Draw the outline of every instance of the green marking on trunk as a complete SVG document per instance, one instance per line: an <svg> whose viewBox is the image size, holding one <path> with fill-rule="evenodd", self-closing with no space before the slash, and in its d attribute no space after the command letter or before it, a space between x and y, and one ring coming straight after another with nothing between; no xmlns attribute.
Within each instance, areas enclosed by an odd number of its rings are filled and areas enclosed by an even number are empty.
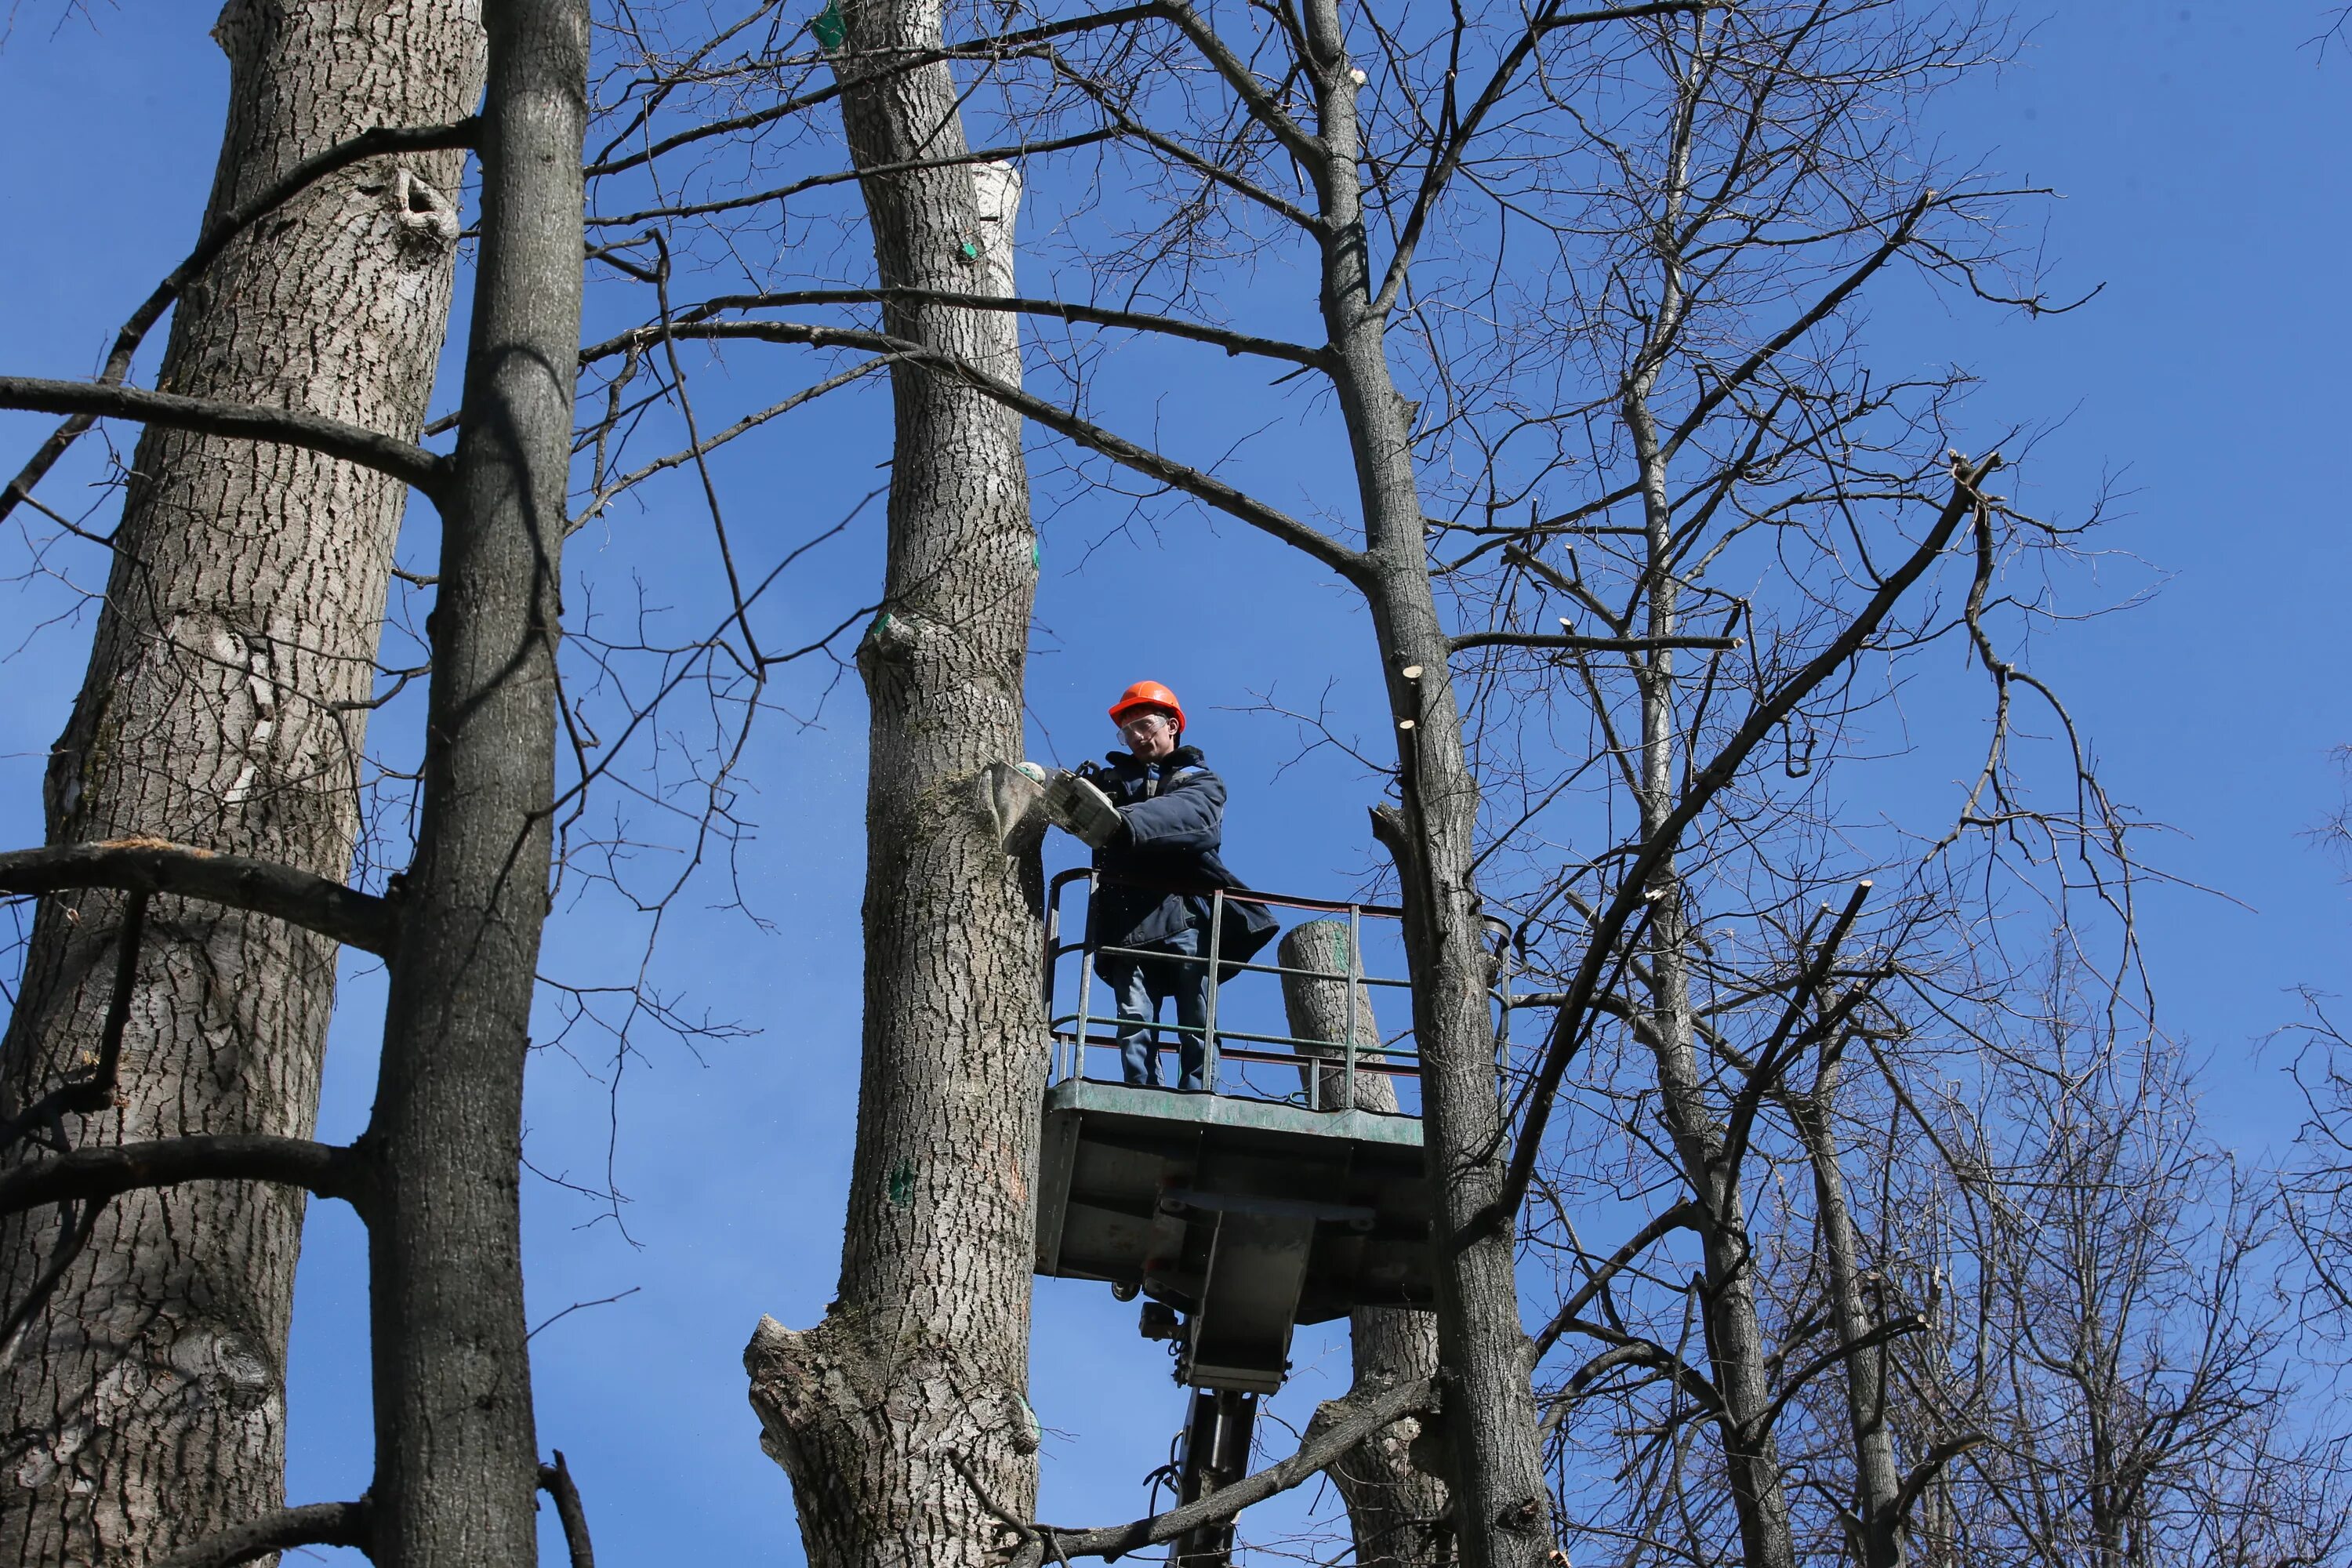
<svg viewBox="0 0 2352 1568"><path fill-rule="evenodd" d="M845 38L846 27L837 0L827 0L825 6L811 23L811 29L822 48L829 54L840 50Z"/></svg>
<svg viewBox="0 0 2352 1568"><path fill-rule="evenodd" d="M1012 1397L1018 1405L1024 1423L1023 1430L1014 1436L1014 1446L1017 1451L1024 1454L1035 1452L1042 1445L1042 1423L1028 1401L1018 1390L1011 1390Z"/></svg>
<svg viewBox="0 0 2352 1568"><path fill-rule="evenodd" d="M902 1160L890 1173L887 1184L888 1201L895 1206L904 1208L910 1205L914 1190L915 1170L911 1163Z"/></svg>

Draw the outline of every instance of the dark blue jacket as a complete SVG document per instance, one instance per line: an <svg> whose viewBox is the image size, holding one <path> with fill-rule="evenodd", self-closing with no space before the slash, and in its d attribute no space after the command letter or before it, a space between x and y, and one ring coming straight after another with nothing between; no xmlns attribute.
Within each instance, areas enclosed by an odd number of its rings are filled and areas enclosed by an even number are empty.
<svg viewBox="0 0 2352 1568"><path fill-rule="evenodd" d="M1195 747L1183 746L1158 763L1145 763L1126 752L1112 752L1105 764L1084 770L1119 808L1126 831L1095 854L1095 866L1106 877L1094 902L1092 920L1095 942L1113 946L1143 946L1167 939L1190 927L1206 931L1211 923L1211 889L1244 887L1219 857L1226 788ZM1253 900L1225 900L1219 956L1227 963L1244 962L1265 945L1279 927L1268 910ZM1120 886L1119 878L1152 886Z"/></svg>

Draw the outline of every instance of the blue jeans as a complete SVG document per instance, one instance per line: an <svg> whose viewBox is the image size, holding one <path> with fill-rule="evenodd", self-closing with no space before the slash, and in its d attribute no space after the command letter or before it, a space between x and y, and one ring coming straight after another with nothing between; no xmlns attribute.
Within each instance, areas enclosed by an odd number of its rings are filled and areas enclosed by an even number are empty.
<svg viewBox="0 0 2352 1568"><path fill-rule="evenodd" d="M1191 1030L1178 1035L1181 1072L1178 1088L1186 1091L1203 1089L1208 969L1203 963L1106 954L1097 959L1097 971L1113 993L1118 1021L1117 1032L1125 1082L1133 1085L1160 1087L1157 1017L1160 1000L1172 997L1176 1003L1176 1023ZM1202 934L1195 927L1153 943L1147 950L1194 958L1202 952Z"/></svg>

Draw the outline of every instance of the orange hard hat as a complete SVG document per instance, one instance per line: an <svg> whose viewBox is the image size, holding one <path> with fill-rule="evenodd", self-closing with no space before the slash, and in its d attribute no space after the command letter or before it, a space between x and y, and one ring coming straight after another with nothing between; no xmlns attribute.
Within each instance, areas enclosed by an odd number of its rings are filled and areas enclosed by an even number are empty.
<svg viewBox="0 0 2352 1568"><path fill-rule="evenodd" d="M1114 723L1123 723L1127 715L1135 710L1147 707L1163 709L1173 714L1177 728L1180 731L1186 726L1183 711L1174 693L1165 685L1156 681L1145 680L1131 684L1108 711Z"/></svg>

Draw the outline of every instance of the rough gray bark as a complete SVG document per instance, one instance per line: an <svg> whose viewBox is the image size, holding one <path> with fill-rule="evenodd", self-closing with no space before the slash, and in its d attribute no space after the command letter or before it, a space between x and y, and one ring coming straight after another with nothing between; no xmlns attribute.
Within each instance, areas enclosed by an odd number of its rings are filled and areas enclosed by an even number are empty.
<svg viewBox="0 0 2352 1568"><path fill-rule="evenodd" d="M538 1479L521 1276L519 1195L523 1075L540 937L548 904L557 691L555 661L583 257L581 149L586 123L587 0L489 0L480 245L457 461L444 512L418 847L401 903L404 922L391 973L378 1100L362 1144L380 1172L369 1215L377 1472L370 1499L379 1568L534 1563Z"/></svg>
<svg viewBox="0 0 2352 1568"><path fill-rule="evenodd" d="M1348 1507L1358 1568L1435 1568L1453 1560L1449 1492L1443 1479L1425 1468L1441 1447L1433 1421L1410 1415L1381 1428L1326 1469ZM1434 1376L1439 1365L1436 1318L1423 1310L1363 1307L1351 1313L1352 1400ZM1352 1021L1345 982L1286 973L1282 983L1290 1035L1343 1044L1351 1027L1359 1046L1381 1039L1370 986L1357 984ZM1343 921L1304 921L1285 933L1277 960L1286 969L1349 973L1349 929ZM1315 1103L1394 1113L1400 1106L1393 1084L1384 1073L1358 1072L1351 1097L1346 1098L1344 1068L1327 1063L1300 1069L1320 1075ZM1347 1413L1347 1401L1332 1401L1319 1407L1308 1428L1310 1437Z"/></svg>
<svg viewBox="0 0 2352 1568"><path fill-rule="evenodd" d="M1833 1117L1841 1060L1836 1047L1827 1049L1811 1094L1788 1097L1791 1120L1805 1144L1814 1175L1820 1243L1830 1278L1830 1308L1843 1351L1850 1428L1856 1457L1856 1503L1847 1525L1854 1553L1865 1568L1904 1568L1907 1555L1901 1505L1904 1478L1895 1455L1889 1415L1887 1353L1869 1339L1875 1326L1864 1291L1860 1246L1845 1189Z"/></svg>
<svg viewBox="0 0 2352 1568"><path fill-rule="evenodd" d="M1496 1069L1475 873L1477 790L1463 747L1460 715L1447 666L1451 649L1431 589L1407 405L1394 383L1384 346L1385 311L1376 308L1362 194L1357 97L1336 0L1311 0L1302 8L1325 156L1313 170L1321 212L1321 310L1333 354L1332 374L1355 461L1367 544L1359 585L1366 595L1398 730L1402 808L1374 818L1401 875L1433 1203L1441 1357L1448 1376L1445 1421L1459 1547L1465 1568L1535 1568L1552 1549L1551 1511L1517 1292L1513 1216L1499 1212L1507 1132Z"/></svg>
<svg viewBox="0 0 2352 1568"><path fill-rule="evenodd" d="M340 884L348 873L357 820L357 765L393 546L406 497L398 481L307 450L151 429L139 444L86 682L47 768L47 833L52 844L146 837L273 861ZM125 1194L104 1207L47 1300L0 1350L0 1557L26 1563L141 1563L275 1508L282 1496L285 1345L304 1196L290 1186L203 1184ZM406 439L419 431L447 324L462 152L374 159L330 175L232 242L179 301L159 383L184 395L318 414ZM309 1134L337 961L334 943L269 919L174 895L150 905L112 1107L65 1117L46 1136L72 1148L201 1134ZM214 32L230 62L229 112L206 222L250 198L300 160L372 127L443 124L466 115L480 88L482 43L474 0L231 1ZM43 900L0 1064L0 1120L89 1070L110 1001L122 896L89 890ZM21 1307L81 1226L49 1209L0 1225L0 1300Z"/></svg>
<svg viewBox="0 0 2352 1568"><path fill-rule="evenodd" d="M1661 1111L1692 1197L1692 1225L1701 1237L1704 1259L1699 1307L1705 1317L1710 1378L1721 1400L1716 1419L1748 1568L1794 1568L1796 1555L1778 1448L1766 1419L1773 1400L1769 1355L1757 1306L1753 1247L1736 1161L1727 1157L1728 1131L1708 1100L1690 990L1690 924L1675 857L1670 850L1659 858L1645 886L1652 910L1647 945L1649 1004L1643 1037L1655 1058ZM1626 386L1622 408L1637 462L1650 574L1645 636L1671 639L1679 626L1675 556L1677 544L1664 446L1649 403L1656 367L1645 360ZM1662 646L1633 661L1642 714L1639 801L1644 841L1658 842L1679 804L1683 768L1673 648ZM1664 268L1659 333L1670 333L1685 303L1678 266L1669 258Z"/></svg>
<svg viewBox="0 0 2352 1568"><path fill-rule="evenodd" d="M1022 681L1037 565L1018 416L972 387L904 363L893 367L895 433L884 605L858 650L871 709L864 1037L858 1126L838 1300L819 1326L797 1333L764 1319L745 1355L766 1449L792 1476L808 1560L818 1567L983 1565L1005 1516L1026 1520L1034 1505L1037 1427L1025 1399L1034 1241L1032 1193L1046 1037L1037 979L1041 879L1034 829L1006 842L988 770L1023 755ZM1009 296L1017 179L1008 167L963 165L867 176L863 184L884 287ZM953 78L944 63L876 77L872 61L940 43L939 7L893 0L846 6L844 111L852 158L862 170L965 153ZM884 310L888 331L1018 383L1015 317L896 299Z"/></svg>

